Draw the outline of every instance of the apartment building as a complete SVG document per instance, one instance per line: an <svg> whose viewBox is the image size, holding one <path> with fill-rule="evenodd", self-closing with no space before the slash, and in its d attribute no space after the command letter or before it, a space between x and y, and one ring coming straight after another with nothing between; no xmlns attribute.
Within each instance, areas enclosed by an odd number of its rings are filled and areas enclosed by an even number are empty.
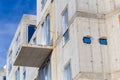
<svg viewBox="0 0 120 80"><path fill-rule="evenodd" d="M6 70L4 68L0 68L0 80L6 80Z"/></svg>
<svg viewBox="0 0 120 80"><path fill-rule="evenodd" d="M7 66L9 71L10 65L16 69L11 69L11 74L7 73L8 77L7 80L24 80L21 75L23 70L22 67L25 68L26 72L26 76L25 80L120 80L120 56L119 52L120 52L119 46L120 40L119 38L120 34L120 1L118 0L103 0L105 1L97 0L44 0L37 0L37 10L36 25L36 29L34 30L30 29L30 33L29 33L29 29L27 30L21 30L20 34L24 35L21 39L17 39L24 42L21 42L23 43L17 42L21 44L18 49L15 58L9 58L11 57L10 53L11 53L15 54L13 50L11 50L17 47L12 47L15 42L13 41L8 52L8 62ZM12 78L13 75L19 77L19 79L17 78ZM18 32L14 35L19 35L19 31ZM26 22L28 20L29 23L29 19L26 18ZM19 27L18 30L19 30L19 28L23 29L23 27ZM30 34L30 38L27 36ZM27 71L27 68L31 68L29 69ZM27 32L28 34L24 33ZM23 39L27 39L26 43L26 40Z"/></svg>

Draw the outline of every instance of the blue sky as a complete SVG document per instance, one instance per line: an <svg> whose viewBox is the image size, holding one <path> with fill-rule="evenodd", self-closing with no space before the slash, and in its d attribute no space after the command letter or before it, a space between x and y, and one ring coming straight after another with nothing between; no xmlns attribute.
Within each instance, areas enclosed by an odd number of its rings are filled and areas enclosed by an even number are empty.
<svg viewBox="0 0 120 80"><path fill-rule="evenodd" d="M23 14L34 14L35 16L36 12L36 0L0 0L0 67L3 67L5 65L6 61L6 55L11 42L17 28Z"/></svg>

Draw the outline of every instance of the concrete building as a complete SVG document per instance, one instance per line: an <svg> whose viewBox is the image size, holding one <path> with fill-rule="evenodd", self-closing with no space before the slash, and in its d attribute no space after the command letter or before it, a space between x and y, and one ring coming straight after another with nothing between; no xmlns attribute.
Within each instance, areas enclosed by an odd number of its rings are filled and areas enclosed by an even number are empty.
<svg viewBox="0 0 120 80"><path fill-rule="evenodd" d="M36 69L38 68L34 68L22 66L15 66L13 65L15 60L18 55L21 48L21 45L26 43L30 43L29 42L33 34L36 29L36 16L32 15L30 15L24 14L18 26L18 28L13 39L9 49L8 51L7 60L7 68L6 66L7 70L7 75L6 73L7 77L7 80L27 80L25 79L29 80L35 77L36 77L37 74L36 74L38 70ZM28 76L30 77L27 77Z"/></svg>
<svg viewBox="0 0 120 80"><path fill-rule="evenodd" d="M8 71L9 71L10 66L14 66L14 69L12 68L10 75L9 72L7 74L8 77L7 80L24 80L21 75L23 70L22 67L17 68L19 67L16 66L21 66L25 67L26 71L26 76L25 80L120 80L120 56L119 52L120 52L119 46L120 40L119 38L120 34L120 1L118 0L103 0L105 1L97 0L43 0L37 0L37 9L36 26L37 26L36 30L34 30L30 29L30 33L29 33L29 29L27 30L23 28L30 25L22 25L23 26L22 28L20 24L18 30L22 29L20 33L22 37L20 39L16 38L19 36L19 31L16 33L12 43L8 52L7 65ZM13 50L17 47L16 46L14 41L17 41L17 39L20 44L15 57L15 51ZM26 18L24 22L23 20L21 23L22 24L26 21L29 22L24 24L30 24L30 19ZM14 57L12 59L10 53L13 53ZM19 79L17 78L13 78L13 75L19 77ZM32 33L32 36L28 37L29 34L31 35ZM27 43L26 41L27 38ZM14 74L17 73L16 75Z"/></svg>
<svg viewBox="0 0 120 80"><path fill-rule="evenodd" d="M6 80L6 70L4 68L0 68L0 80Z"/></svg>

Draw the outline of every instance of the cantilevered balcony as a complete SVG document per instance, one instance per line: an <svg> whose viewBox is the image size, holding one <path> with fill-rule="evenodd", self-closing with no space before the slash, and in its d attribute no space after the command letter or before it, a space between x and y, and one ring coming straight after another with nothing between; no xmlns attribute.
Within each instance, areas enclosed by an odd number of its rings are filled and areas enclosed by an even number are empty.
<svg viewBox="0 0 120 80"><path fill-rule="evenodd" d="M53 47L51 46L47 46L35 45L31 44L33 45L26 44L23 44L21 47L20 51L19 49L19 54L17 55L15 60L14 65L18 66L22 66L35 67L40 67L47 58L51 53L53 49Z"/></svg>
<svg viewBox="0 0 120 80"><path fill-rule="evenodd" d="M14 65L17 66L21 66L36 67L41 67L41 66L44 62L50 55L52 52L53 48L52 44L53 38L49 37L52 36L52 32L46 31L40 31L43 33L36 32L34 33L39 33L39 35L37 36L35 36L33 35L29 43L22 43L20 46L20 47L17 52L18 52L18 53L15 58L14 61ZM43 35L40 35L41 33ZM43 30L45 30L44 28ZM39 37L40 36L42 37Z"/></svg>
<svg viewBox="0 0 120 80"><path fill-rule="evenodd" d="M33 27L28 27L28 32L26 33L28 33L27 37L28 35L28 40L24 40L20 46L20 47L17 52L18 52L18 53L15 58L14 63L14 65L18 66L22 66L35 67L41 67L41 66L50 55L52 52L53 48L52 43L53 45L53 32L50 31L50 16L49 13L46 17L45 21L44 21L39 30L37 29L34 33L34 27L32 26ZM26 44L24 41L27 41ZM23 37L21 40L24 39ZM26 36L25 33L24 36Z"/></svg>

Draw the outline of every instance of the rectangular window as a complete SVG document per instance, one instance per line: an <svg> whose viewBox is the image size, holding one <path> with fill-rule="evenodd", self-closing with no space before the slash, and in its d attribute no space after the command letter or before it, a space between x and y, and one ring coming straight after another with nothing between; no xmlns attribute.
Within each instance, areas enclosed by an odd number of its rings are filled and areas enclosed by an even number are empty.
<svg viewBox="0 0 120 80"><path fill-rule="evenodd" d="M10 73L12 69L12 51L11 49L8 59L8 73Z"/></svg>
<svg viewBox="0 0 120 80"><path fill-rule="evenodd" d="M47 1L48 0L41 0L42 9L43 9Z"/></svg>
<svg viewBox="0 0 120 80"><path fill-rule="evenodd" d="M28 43L29 43L36 29L36 26L34 25L29 25L28 28Z"/></svg>
<svg viewBox="0 0 120 80"><path fill-rule="evenodd" d="M51 77L51 66L49 61L43 68L41 68L39 76L39 80L52 80Z"/></svg>
<svg viewBox="0 0 120 80"><path fill-rule="evenodd" d="M63 33L63 44L65 44L69 38L68 23L68 9L65 9L62 15L62 21Z"/></svg>
<svg viewBox="0 0 120 80"><path fill-rule="evenodd" d="M65 80L71 80L71 69L70 65L71 67L70 63L66 65L64 69L65 76Z"/></svg>
<svg viewBox="0 0 120 80"><path fill-rule="evenodd" d="M43 22L40 28L40 35L41 39L40 37L40 42L43 46L44 45L46 44L45 33L45 28L44 30L45 26L45 23Z"/></svg>
<svg viewBox="0 0 120 80"><path fill-rule="evenodd" d="M26 78L26 69L27 68L23 67L23 80L27 79Z"/></svg>
<svg viewBox="0 0 120 80"><path fill-rule="evenodd" d="M16 41L17 46L20 42L20 32L19 32L17 37L16 40Z"/></svg>
<svg viewBox="0 0 120 80"><path fill-rule="evenodd" d="M99 41L100 44L103 45L107 45L107 39L104 39L100 38Z"/></svg>
<svg viewBox="0 0 120 80"><path fill-rule="evenodd" d="M40 34L41 38L41 41L40 41L42 45L51 45L50 36L50 16L49 13L46 17L46 18L41 27L41 36Z"/></svg>
<svg viewBox="0 0 120 80"><path fill-rule="evenodd" d="M3 76L3 80L6 80L6 76Z"/></svg>
<svg viewBox="0 0 120 80"><path fill-rule="evenodd" d="M20 68L18 67L17 71L15 73L15 80L20 80Z"/></svg>
<svg viewBox="0 0 120 80"><path fill-rule="evenodd" d="M10 73L12 69L12 64L10 62L9 65L8 72Z"/></svg>
<svg viewBox="0 0 120 80"><path fill-rule="evenodd" d="M36 44L37 44L36 37L33 39L33 43Z"/></svg>
<svg viewBox="0 0 120 80"><path fill-rule="evenodd" d="M17 55L20 47L19 43L20 45L20 33L19 31L17 38L16 38L15 51L16 55Z"/></svg>
<svg viewBox="0 0 120 80"><path fill-rule="evenodd" d="M87 44L91 44L91 38L89 37L83 37L83 42Z"/></svg>

